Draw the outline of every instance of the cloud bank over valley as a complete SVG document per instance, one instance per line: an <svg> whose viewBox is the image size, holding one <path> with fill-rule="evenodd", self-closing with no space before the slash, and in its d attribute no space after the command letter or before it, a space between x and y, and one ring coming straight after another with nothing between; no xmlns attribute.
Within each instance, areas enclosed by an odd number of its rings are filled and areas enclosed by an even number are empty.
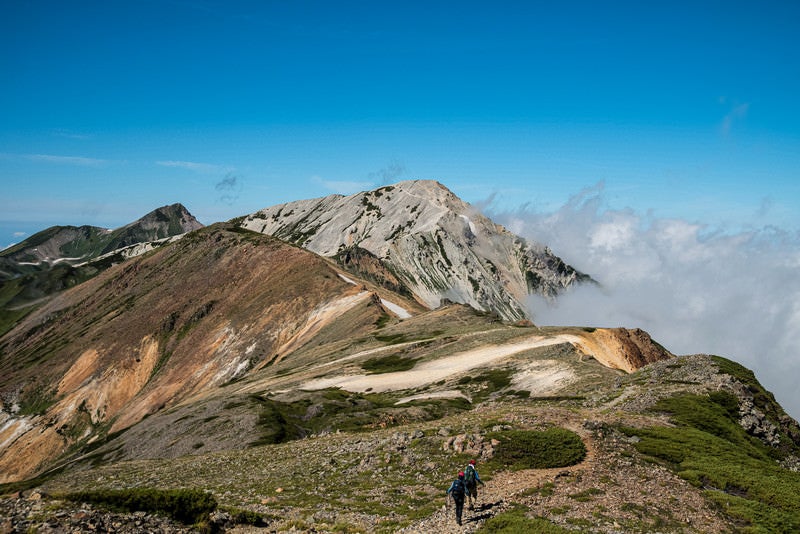
<svg viewBox="0 0 800 534"><path fill-rule="evenodd" d="M800 233L769 227L723 231L681 219L661 219L629 210L606 210L602 184L584 190L555 212L541 213L523 208L514 212L490 213L491 217L519 235L546 244L565 261L596 279L601 287L584 285L569 292L551 304L538 297L530 300L536 324L642 328L675 354L709 353L729 357L754 370L756 376L794 418L800 417L800 401L795 382L800 373L800 356L797 349L800 326Z"/></svg>

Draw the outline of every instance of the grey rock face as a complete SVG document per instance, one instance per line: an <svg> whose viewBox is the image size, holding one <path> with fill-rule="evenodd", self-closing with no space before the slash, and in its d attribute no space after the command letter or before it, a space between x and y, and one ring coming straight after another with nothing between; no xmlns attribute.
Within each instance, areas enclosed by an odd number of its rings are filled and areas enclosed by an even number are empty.
<svg viewBox="0 0 800 534"><path fill-rule="evenodd" d="M494 312L508 321L528 318L525 302L529 293L552 297L571 284L592 279L567 265L543 245L526 241L486 218L436 181L407 181L348 196L335 195L273 206L247 216L240 224L245 228L281 238L324 256L333 257L355 247L369 251L428 308L437 308L443 299L470 305L479 310Z"/></svg>

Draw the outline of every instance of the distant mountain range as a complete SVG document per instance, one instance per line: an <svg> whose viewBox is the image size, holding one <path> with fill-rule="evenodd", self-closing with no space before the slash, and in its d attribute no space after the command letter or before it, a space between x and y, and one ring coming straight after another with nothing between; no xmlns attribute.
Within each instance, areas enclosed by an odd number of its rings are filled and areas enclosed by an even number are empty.
<svg viewBox="0 0 800 534"><path fill-rule="evenodd" d="M595 283L591 278L566 264L542 244L529 242L487 219L436 181L408 181L349 196L333 195L318 199L298 201L267 208L234 221L243 228L272 235L334 260L348 271L415 299L425 307L435 308L443 302L463 303L506 320L531 319L526 301L530 293L552 298L574 283ZM0 253L0 330L18 319L29 304L91 278L109 266L152 249L202 226L180 203L159 208L132 223L114 230L88 226L53 226Z"/></svg>
<svg viewBox="0 0 800 534"><path fill-rule="evenodd" d="M4 280L38 270L48 269L60 263L72 265L81 265L110 253L118 252L143 243L159 241L203 227L180 203L156 209L139 219L118 229L112 230L91 226L55 226L44 230L19 243L0 252L0 260L5 268L0 273Z"/></svg>
<svg viewBox="0 0 800 534"><path fill-rule="evenodd" d="M29 306L55 293L76 285L93 277L110 266L153 249L164 244L172 239L203 226L180 203L156 209L136 221L114 230L90 226L54 226L37 233L21 242L0 252L0 333L29 310Z"/></svg>

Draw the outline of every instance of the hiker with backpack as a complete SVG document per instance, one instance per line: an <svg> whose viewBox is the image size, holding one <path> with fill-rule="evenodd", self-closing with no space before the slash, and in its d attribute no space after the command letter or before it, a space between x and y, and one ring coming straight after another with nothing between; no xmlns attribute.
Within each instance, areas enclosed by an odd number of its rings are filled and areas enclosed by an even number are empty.
<svg viewBox="0 0 800 534"><path fill-rule="evenodd" d="M465 474L465 481L466 493L469 504L468 509L473 510L478 496L477 489L477 484L485 485L483 481L480 478L475 466L476 462L473 458L469 463L464 470Z"/></svg>
<svg viewBox="0 0 800 534"><path fill-rule="evenodd" d="M448 498L452 497L455 507L455 511L456 521L458 525L462 525L462 516L464 501L466 493L466 486L464 480L465 475L463 471L458 473L458 478L453 481L450 487L447 491Z"/></svg>

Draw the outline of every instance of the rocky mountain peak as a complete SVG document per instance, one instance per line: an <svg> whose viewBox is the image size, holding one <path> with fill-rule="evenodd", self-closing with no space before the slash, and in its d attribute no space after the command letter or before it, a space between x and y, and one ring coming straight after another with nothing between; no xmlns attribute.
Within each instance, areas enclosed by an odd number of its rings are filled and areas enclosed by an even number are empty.
<svg viewBox="0 0 800 534"><path fill-rule="evenodd" d="M4 308L18 308L78 284L93 277L110 266L153 249L203 226L182 204L178 203L158 208L131 223L113 230L92 226L54 226L37 233L18 244L0 252L0 285L9 282L5 290L6 300L0 301L0 314Z"/></svg>
<svg viewBox="0 0 800 534"><path fill-rule="evenodd" d="M541 244L528 242L485 217L438 182L429 179L401 182L348 196L336 195L287 203L266 208L247 216L240 224L245 228L278 237L328 257L338 257L354 248L368 251L425 306L435 309L444 299L469 305L479 310L493 312L510 321L529 317L525 302L531 292L551 297L573 283L591 279L564 263Z"/></svg>

